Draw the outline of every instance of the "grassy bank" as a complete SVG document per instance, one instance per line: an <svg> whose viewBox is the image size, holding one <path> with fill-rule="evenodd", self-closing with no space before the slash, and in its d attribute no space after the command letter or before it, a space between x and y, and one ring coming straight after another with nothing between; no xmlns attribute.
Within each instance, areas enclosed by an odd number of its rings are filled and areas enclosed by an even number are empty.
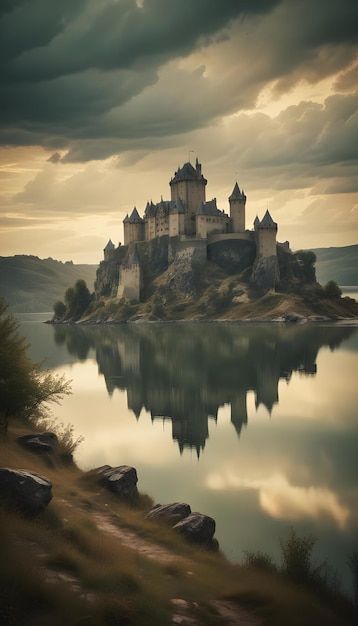
<svg viewBox="0 0 358 626"><path fill-rule="evenodd" d="M64 463L61 451L55 454L38 456L25 450L16 442L17 436L34 431L24 421L14 420L0 446L2 466L29 469L49 478L53 485L53 501L39 517L29 519L13 511L1 510L0 519L2 559L0 569L1 623L42 625L87 624L110 626L120 624L172 624L173 617L187 615L203 625L239 623L264 624L275 626L304 626L318 624L329 626L342 626L353 623L352 606L337 592L329 592L290 582L286 576L254 558L245 566L233 565L221 555L196 548L186 543L170 528L144 519L144 513L151 503L147 496L141 496L135 507L125 504L90 480L73 464ZM230 615L236 615L237 622L229 621Z"/></svg>

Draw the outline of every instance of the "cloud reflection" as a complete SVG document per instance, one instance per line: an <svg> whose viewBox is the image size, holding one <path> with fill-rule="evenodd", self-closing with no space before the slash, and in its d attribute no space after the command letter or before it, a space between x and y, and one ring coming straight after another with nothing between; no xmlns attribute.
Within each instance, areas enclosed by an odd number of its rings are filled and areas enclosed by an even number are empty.
<svg viewBox="0 0 358 626"><path fill-rule="evenodd" d="M341 503L335 493L329 489L312 486L298 486L290 484L285 476L281 474L274 474L268 478L256 479L247 479L241 477L229 470L223 473L212 473L208 475L206 482L208 488L214 490L240 490L245 489L257 491L260 505L263 511L272 518L289 521L310 518L318 520L322 515L330 517L342 530L346 527L350 514L349 509Z"/></svg>

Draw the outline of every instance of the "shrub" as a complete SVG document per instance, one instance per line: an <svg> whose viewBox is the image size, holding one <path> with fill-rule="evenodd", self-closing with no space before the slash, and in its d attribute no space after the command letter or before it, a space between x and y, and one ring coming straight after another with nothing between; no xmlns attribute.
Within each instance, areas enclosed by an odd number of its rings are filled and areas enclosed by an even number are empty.
<svg viewBox="0 0 358 626"><path fill-rule="evenodd" d="M341 289L339 287L335 281L331 280L325 285L324 290L325 297L332 299L338 299L341 297L342 293Z"/></svg>
<svg viewBox="0 0 358 626"><path fill-rule="evenodd" d="M358 553L356 550L351 556L348 561L348 564L352 574L353 580L353 596L356 609L358 610Z"/></svg>
<svg viewBox="0 0 358 626"><path fill-rule="evenodd" d="M57 376L49 372L42 372L37 365L33 364L27 354L27 345L23 337L19 335L17 322L7 311L7 304L0 298L0 422L2 430L6 432L9 418L20 416L27 419L44 417L47 413L46 409L49 402L58 403L63 396L69 393L69 384L64 377Z"/></svg>
<svg viewBox="0 0 358 626"><path fill-rule="evenodd" d="M284 540L280 540L280 544L282 555L282 570L292 581L299 583L305 583L309 582L312 576L312 565L311 560L313 548L316 542L315 538L311 536L299 537L292 527L289 532L288 537Z"/></svg>
<svg viewBox="0 0 358 626"><path fill-rule="evenodd" d="M244 561L243 563L245 567L260 569L268 570L272 570L276 569L272 558L269 554L261 551L244 551Z"/></svg>
<svg viewBox="0 0 358 626"><path fill-rule="evenodd" d="M54 313L56 319L60 319L64 317L66 313L66 305L61 301L57 301L54 305L53 307Z"/></svg>

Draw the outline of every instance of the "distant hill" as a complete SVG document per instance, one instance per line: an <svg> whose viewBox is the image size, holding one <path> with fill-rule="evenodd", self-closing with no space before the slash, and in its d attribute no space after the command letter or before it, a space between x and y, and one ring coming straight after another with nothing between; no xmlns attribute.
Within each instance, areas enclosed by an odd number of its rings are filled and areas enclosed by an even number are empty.
<svg viewBox="0 0 358 626"><path fill-rule="evenodd" d="M9 257L0 257L0 296L4 297L13 310L17 312L32 312L51 311L54 302L59 299L63 299L64 291L70 286L74 284L77 279L84 279L92 292L97 266L86 264L74 264L70 261L66 262L57 261L51 258L41 259L35 256L25 255L16 255Z"/></svg>
<svg viewBox="0 0 358 626"><path fill-rule="evenodd" d="M323 248L313 249L317 257L316 269L318 281L323 284L327 283L330 280L334 280L340 285L354 286L358 285L358 245L350 245L352 246Z"/></svg>

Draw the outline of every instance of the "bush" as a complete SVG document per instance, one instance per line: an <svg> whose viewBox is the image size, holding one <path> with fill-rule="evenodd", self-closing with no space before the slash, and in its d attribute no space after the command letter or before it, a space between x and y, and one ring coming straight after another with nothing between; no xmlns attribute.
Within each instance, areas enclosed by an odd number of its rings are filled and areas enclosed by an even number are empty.
<svg viewBox="0 0 358 626"><path fill-rule="evenodd" d="M66 312L66 305L61 301L57 301L54 305L53 307L54 313L56 319L61 319L65 316Z"/></svg>
<svg viewBox="0 0 358 626"><path fill-rule="evenodd" d="M69 384L63 377L40 371L39 367L31 362L27 355L27 345L23 337L19 335L17 322L7 311L7 304L0 298L0 423L2 430L6 432L9 418L18 416L26 419L42 417L47 414L46 405L50 402L58 403L63 396L69 393Z"/></svg>
<svg viewBox="0 0 358 626"><path fill-rule="evenodd" d="M348 561L348 564L352 574L353 580L353 594L355 606L358 611L358 553L356 550L351 556Z"/></svg>
<svg viewBox="0 0 358 626"><path fill-rule="evenodd" d="M341 290L335 281L331 280L325 285L324 289L324 293L325 297L332 299L340 299L342 292Z"/></svg>
<svg viewBox="0 0 358 626"><path fill-rule="evenodd" d="M315 266L316 260L316 256L314 252L307 250L301 250L297 252L296 251L295 256L299 263L304 280L308 282L315 282L316 280Z"/></svg>
<svg viewBox="0 0 358 626"><path fill-rule="evenodd" d="M264 552L260 551L244 551L244 560L243 565L246 567L260 569L268 570L272 570L276 569L272 557L268 554Z"/></svg>
<svg viewBox="0 0 358 626"><path fill-rule="evenodd" d="M311 559L313 548L316 542L315 538L311 536L299 537L296 533L292 527L286 540L280 540L280 544L282 555L282 570L292 581L299 583L305 583L309 582L312 576L312 568Z"/></svg>
<svg viewBox="0 0 358 626"><path fill-rule="evenodd" d="M55 318L77 319L81 317L91 304L93 297L88 289L85 281L81 279L78 279L73 287L69 287L66 291L64 296L65 304L59 301L55 303L54 308ZM63 311L63 307L65 307L65 311Z"/></svg>

